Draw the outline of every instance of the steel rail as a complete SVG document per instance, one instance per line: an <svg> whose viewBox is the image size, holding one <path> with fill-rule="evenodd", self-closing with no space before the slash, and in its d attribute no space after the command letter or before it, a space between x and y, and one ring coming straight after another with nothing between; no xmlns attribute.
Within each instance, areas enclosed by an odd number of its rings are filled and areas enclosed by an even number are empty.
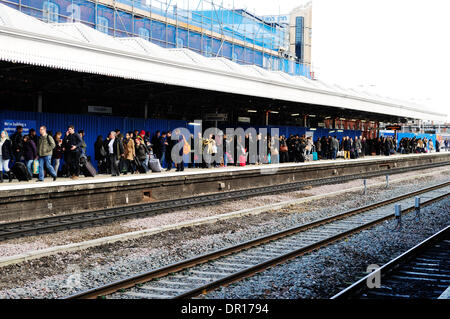
<svg viewBox="0 0 450 319"><path fill-rule="evenodd" d="M111 294L123 289L128 289L155 279L163 277L198 265L205 264L223 257L268 243L276 241L301 232L335 221L340 220L400 201L411 197L450 186L450 182L446 182L435 186L416 191L393 198L341 213L291 228L216 251L199 256L170 265L134 276L106 285L70 296L66 299L90 299ZM252 275L269 267L283 262L324 246L386 220L391 219L392 215L389 215L340 234L290 252L267 261L261 264L257 265L195 289L180 295L176 298L185 298L195 296ZM445 194L427 201L421 205L427 205L449 195L446 192ZM405 213L414 209L413 206L402 211Z"/></svg>
<svg viewBox="0 0 450 319"><path fill-rule="evenodd" d="M168 200L122 207L99 210L88 212L69 214L0 224L0 241L21 237L37 235L72 229L102 225L109 222L128 218L150 216L178 209L195 206L204 205L211 205L226 200L239 199L270 194L288 191L294 191L307 186L314 186L339 183L357 179L381 176L388 174L397 174L415 170L422 168L430 168L449 165L450 162L438 163L421 165L412 167L391 169L388 171L381 171L349 175L283 184L234 191L182 198L174 200Z"/></svg>
<svg viewBox="0 0 450 319"><path fill-rule="evenodd" d="M436 243L448 238L450 234L450 226L448 226L415 246L399 256L390 261L378 269L364 277L335 295L331 299L335 300L359 298L364 291L368 289L367 284L367 280L376 275L380 275L381 280L388 278L400 267L406 264L416 257L425 252ZM450 278L449 274L448 278Z"/></svg>

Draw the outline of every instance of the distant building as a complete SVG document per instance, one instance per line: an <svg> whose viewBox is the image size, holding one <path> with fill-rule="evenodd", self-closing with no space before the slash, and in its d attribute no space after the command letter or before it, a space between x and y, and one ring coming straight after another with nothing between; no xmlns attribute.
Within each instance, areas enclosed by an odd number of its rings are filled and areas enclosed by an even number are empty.
<svg viewBox="0 0 450 319"><path fill-rule="evenodd" d="M310 2L292 10L290 14L290 19L289 26L290 30L289 34L290 52L294 53L299 62L311 65L312 55L311 57L312 39L312 3Z"/></svg>
<svg viewBox="0 0 450 319"><path fill-rule="evenodd" d="M286 46L280 48L280 55L288 59L294 59L298 62L306 65L311 66L312 56L311 57L312 39L312 3L310 2L295 8L289 14L277 15L270 15L261 17L265 22L279 25L287 29L285 42Z"/></svg>

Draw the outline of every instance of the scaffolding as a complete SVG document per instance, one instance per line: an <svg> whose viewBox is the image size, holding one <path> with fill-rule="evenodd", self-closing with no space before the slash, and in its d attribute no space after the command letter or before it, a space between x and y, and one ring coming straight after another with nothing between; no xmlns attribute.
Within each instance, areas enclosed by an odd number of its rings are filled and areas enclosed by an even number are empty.
<svg viewBox="0 0 450 319"><path fill-rule="evenodd" d="M223 57L240 64L255 65L271 70L280 71L295 75L310 77L309 66L298 62L283 55L289 48L288 33L290 29L276 23L269 23L244 9L237 9L234 5L224 6L223 0L219 3L213 0L0 0L3 3L46 22L53 23L79 22L115 37L140 37L166 48L187 48L207 57Z"/></svg>

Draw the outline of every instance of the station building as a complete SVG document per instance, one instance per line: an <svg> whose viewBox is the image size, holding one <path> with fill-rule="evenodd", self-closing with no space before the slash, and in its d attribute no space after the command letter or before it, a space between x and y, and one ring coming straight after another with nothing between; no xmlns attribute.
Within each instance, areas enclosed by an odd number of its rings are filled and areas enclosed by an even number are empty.
<svg viewBox="0 0 450 319"><path fill-rule="evenodd" d="M289 46L288 28L277 23L269 23L243 9L227 8L213 1L205 0L188 0L178 3L156 0L32 0L1 0L0 2L45 22L52 23L78 22L114 37L139 37L165 48L186 48L207 57L223 57L243 65L256 65L267 69L280 71L295 75L310 76L310 63L303 63L299 60L283 54Z"/></svg>
<svg viewBox="0 0 450 319"><path fill-rule="evenodd" d="M191 46L193 25L180 22L174 26L177 35L177 26L186 26L188 41L179 42L176 36L170 38L171 44L155 39L152 28L148 38L139 33L136 21L149 18L138 16L137 6L131 8L132 33L122 29L120 20L126 20L119 9L127 4L116 1L106 28L102 30L100 15L105 12L100 0L92 3L94 24L85 22L84 8L80 13L80 19L61 18L62 8L51 9L51 2L35 4L36 10L23 1L0 0L0 116L3 128L19 123L37 127L44 124L51 130L65 132L67 125L72 124L87 133L86 140L89 149L99 134L104 136L113 129L128 130L162 131L179 127L188 127L194 120L204 120L204 127L277 127L283 135L308 133L316 137L331 135L339 137L361 135L372 137L378 136L379 123L405 123L409 120L445 120L447 115L429 111L422 106L353 90L310 78L307 72L291 72L292 68L280 68L285 63L301 68L306 64L278 56L276 42L286 38L281 26L269 23L244 11L222 10L222 15L227 16L235 37L237 27L231 17L238 14L260 28L256 34L272 35L271 39L245 36L238 42L231 34L213 32L214 26L200 35L198 53ZM188 11L189 22L193 23L196 11L201 12L201 18L217 15L219 11L206 7ZM224 53L227 39L231 41L232 53L240 45L245 49L237 59ZM278 68L268 67L264 59L266 54L281 61ZM166 15L165 31L173 27ZM246 61L246 52L251 50L253 58ZM255 62L256 50L263 58ZM217 45L213 44L219 34L222 38ZM77 1L83 8L91 6L83 2ZM157 17L151 9L148 16ZM204 45L211 43L211 50Z"/></svg>

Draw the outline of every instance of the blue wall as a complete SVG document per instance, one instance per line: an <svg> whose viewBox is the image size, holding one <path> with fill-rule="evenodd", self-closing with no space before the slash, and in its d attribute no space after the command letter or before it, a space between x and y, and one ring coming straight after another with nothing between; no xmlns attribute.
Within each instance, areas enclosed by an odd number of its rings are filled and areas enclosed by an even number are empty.
<svg viewBox="0 0 450 319"><path fill-rule="evenodd" d="M397 149L399 146L400 140L406 137L407 138L412 138L421 139L426 138L429 142L430 138L433 142L433 146L435 149L436 141L436 135L434 134L426 134L406 133L398 133L397 136ZM393 136L396 134L392 133L381 133L382 136ZM427 143L427 147L428 149L428 145Z"/></svg>
<svg viewBox="0 0 450 319"><path fill-rule="evenodd" d="M36 130L39 135L39 127L43 125L47 127L53 134L60 130L65 135L68 125L74 125L76 131L80 130L84 130L86 134L85 141L87 145L87 154L94 162L94 144L99 134L104 138L113 130L118 129L122 132L126 132L136 130L141 130L150 131L152 135L158 130L162 131L166 131L181 127L187 127L187 122L179 120L147 119L113 117L97 115L81 115L67 114L45 113L10 111L0 111L0 120L21 120L36 121ZM1 131L5 128L0 127Z"/></svg>

